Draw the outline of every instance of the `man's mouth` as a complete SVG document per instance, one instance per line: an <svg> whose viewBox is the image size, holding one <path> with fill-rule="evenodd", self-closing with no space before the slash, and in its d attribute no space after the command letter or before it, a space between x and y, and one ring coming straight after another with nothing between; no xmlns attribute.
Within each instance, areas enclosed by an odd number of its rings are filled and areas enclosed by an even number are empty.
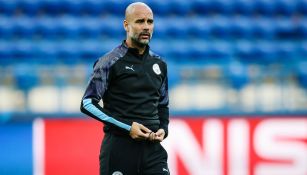
<svg viewBox="0 0 307 175"><path fill-rule="evenodd" d="M140 38L143 39L149 39L150 38L150 34L144 33L145 34L140 34Z"/></svg>

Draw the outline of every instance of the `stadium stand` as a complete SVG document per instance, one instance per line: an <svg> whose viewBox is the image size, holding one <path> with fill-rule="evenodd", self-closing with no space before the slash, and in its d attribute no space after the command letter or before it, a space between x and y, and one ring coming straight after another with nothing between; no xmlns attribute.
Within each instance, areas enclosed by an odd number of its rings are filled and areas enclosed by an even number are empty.
<svg viewBox="0 0 307 175"><path fill-rule="evenodd" d="M186 84L193 86L196 82L218 82L213 86L218 89L211 94L204 93L197 84L194 88L200 93L199 98L203 98L208 95L216 100L211 103L200 99L198 104L194 104L196 110L205 106L208 110L211 106L220 111L227 109L227 105L219 101L229 97L217 95L219 91L234 89L238 92L250 92L244 88L254 87L267 82L267 77L272 77L277 86L281 86L286 83L293 83L306 90L307 86L307 75L306 71L307 47L306 41L307 29L307 0L201 0L172 0L168 1L160 0L145 0L153 9L155 16L155 29L151 47L154 51L163 56L175 71L171 70L170 87L179 93L186 93L192 89L185 88ZM94 61L120 43L125 36L122 26L124 8L132 1L102 0L0 0L0 68L2 72L1 89L13 87L20 90L25 94L25 101L29 100L33 89L37 94L37 89L44 85L39 69L45 69L49 74L61 69L64 75L56 74L54 78L49 77L52 89L45 92L60 93L63 88L70 85L72 77L68 70L81 67L86 70L84 74L80 76L75 86L78 90L71 90L78 94L87 81ZM194 109L193 105L188 105L178 102L176 110L185 109ZM35 109L40 109L36 100L28 110ZM191 101L191 98L179 94L177 98ZM14 81L4 80L10 73ZM307 94L305 93L302 101L307 104ZM0 104L0 113L7 104ZM298 81L288 81L288 77L293 77ZM283 110L286 106L279 106L278 110ZM305 109L299 105L298 110ZM56 106L52 109L61 109ZM54 70L47 69L52 66ZM206 87L212 89L213 85ZM77 112L72 110L68 112Z"/></svg>

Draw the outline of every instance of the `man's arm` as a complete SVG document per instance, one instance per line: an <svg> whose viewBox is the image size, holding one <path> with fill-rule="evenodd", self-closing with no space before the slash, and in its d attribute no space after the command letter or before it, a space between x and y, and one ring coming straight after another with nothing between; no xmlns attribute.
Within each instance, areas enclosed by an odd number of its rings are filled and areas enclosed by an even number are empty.
<svg viewBox="0 0 307 175"><path fill-rule="evenodd" d="M108 78L110 70L110 63L109 65L110 60L106 58L100 58L94 65L94 70L91 77L82 99L80 108L82 112L95 119L107 124L120 128L129 132L131 128L132 122L130 122L130 123L117 120L114 118L104 113L102 107L98 104L99 102L102 98L105 92L108 85Z"/></svg>
<svg viewBox="0 0 307 175"><path fill-rule="evenodd" d="M168 132L169 116L169 110L168 103L169 105L168 87L168 83L167 70L166 68L165 79L164 77L163 83L160 89L160 92L161 96L159 102L158 109L158 113L160 121L160 129L163 129L165 133L164 137L163 139L167 137L168 136ZM159 133L163 134L163 132L161 131L156 132L159 134Z"/></svg>
<svg viewBox="0 0 307 175"><path fill-rule="evenodd" d="M107 84L107 80L109 75L110 65L107 61L102 58L99 62L94 65L94 71L92 75L83 97L81 103L80 110L85 114L93 118L106 124L111 125L120 129L127 132L132 138L137 139L146 139L151 131L147 128L142 125L135 122L121 121L110 116L104 113L102 107L98 103L102 98L106 90Z"/></svg>

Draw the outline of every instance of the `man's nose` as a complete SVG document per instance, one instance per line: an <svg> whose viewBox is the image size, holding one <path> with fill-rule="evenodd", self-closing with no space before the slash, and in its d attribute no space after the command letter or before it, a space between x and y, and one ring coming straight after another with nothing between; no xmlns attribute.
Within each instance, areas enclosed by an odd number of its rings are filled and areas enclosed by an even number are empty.
<svg viewBox="0 0 307 175"><path fill-rule="evenodd" d="M143 26L143 30L149 30L150 28L150 23L149 25L146 21Z"/></svg>

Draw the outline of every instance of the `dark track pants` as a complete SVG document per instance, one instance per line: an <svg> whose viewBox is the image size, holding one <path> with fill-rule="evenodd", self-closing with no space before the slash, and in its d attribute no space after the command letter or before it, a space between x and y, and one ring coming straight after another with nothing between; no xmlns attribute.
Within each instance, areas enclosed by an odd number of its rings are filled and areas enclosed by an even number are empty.
<svg viewBox="0 0 307 175"><path fill-rule="evenodd" d="M100 161L100 175L170 175L168 168L167 163L167 153L160 143L145 141L138 141L134 140L130 137L124 136L120 136L109 133L106 133L103 140L101 147L99 159Z"/></svg>

